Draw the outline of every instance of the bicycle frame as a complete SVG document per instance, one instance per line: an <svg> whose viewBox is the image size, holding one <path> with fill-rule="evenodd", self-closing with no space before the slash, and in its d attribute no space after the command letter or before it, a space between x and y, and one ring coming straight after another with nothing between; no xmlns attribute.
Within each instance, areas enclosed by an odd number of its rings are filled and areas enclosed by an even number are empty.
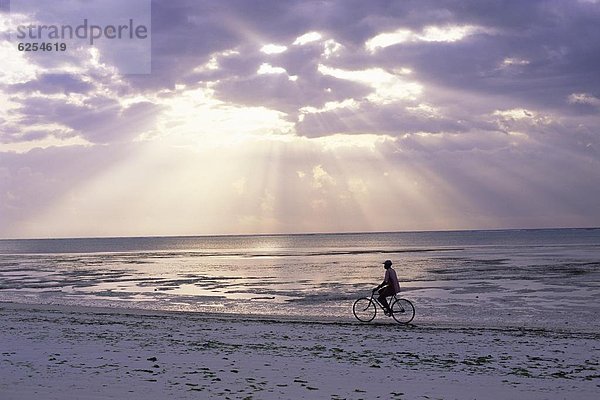
<svg viewBox="0 0 600 400"><path fill-rule="evenodd" d="M385 311L384 307L383 306L375 296L375 292L372 292L371 295L370 299L376 303L381 309ZM397 294L395 294L391 296L385 296L390 298L390 300L388 302L389 305L391 305L393 301L398 301Z"/></svg>

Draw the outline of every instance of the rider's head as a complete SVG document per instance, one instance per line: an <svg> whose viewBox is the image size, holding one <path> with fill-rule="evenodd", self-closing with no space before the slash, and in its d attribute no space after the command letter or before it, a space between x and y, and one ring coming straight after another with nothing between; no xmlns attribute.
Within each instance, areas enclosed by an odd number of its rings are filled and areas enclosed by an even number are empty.
<svg viewBox="0 0 600 400"><path fill-rule="evenodd" d="M386 260L383 264L385 269L387 269L391 267L392 265L392 261L390 260Z"/></svg>

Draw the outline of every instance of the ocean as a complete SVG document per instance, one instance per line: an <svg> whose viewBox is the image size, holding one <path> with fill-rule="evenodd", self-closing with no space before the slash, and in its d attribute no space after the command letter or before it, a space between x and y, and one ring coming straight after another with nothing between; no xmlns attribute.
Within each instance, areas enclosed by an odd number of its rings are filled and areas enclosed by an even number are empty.
<svg viewBox="0 0 600 400"><path fill-rule="evenodd" d="M392 259L401 284L401 295L414 303L416 310L415 324L466 326L521 327L551 329L569 329L600 332L600 229L540 229L520 230L275 235L0 240L0 301L39 304L182 311L250 316L352 322L352 304L356 298L370 295L370 290L383 280L383 260ZM375 321L388 321L380 312Z"/></svg>

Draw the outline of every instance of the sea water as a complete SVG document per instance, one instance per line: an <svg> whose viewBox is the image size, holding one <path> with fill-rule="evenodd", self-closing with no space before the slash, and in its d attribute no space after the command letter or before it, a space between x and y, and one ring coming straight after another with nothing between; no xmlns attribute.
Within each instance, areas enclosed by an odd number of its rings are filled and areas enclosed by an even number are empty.
<svg viewBox="0 0 600 400"><path fill-rule="evenodd" d="M414 303L416 310L415 323L464 326L535 327L600 331L600 229L544 229L540 230L515 230L279 235L69 239L0 240L0 301L9 302L205 312L243 316L263 315L279 318L343 321L352 321L352 304L357 297L370 296L371 289L381 282L384 274L383 261L392 259L401 284L401 295ZM382 312L375 321L387 321Z"/></svg>

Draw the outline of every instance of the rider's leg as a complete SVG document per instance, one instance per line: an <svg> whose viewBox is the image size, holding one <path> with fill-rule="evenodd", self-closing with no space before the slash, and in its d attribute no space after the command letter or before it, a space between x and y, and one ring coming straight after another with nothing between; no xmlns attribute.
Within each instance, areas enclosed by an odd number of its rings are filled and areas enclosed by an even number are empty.
<svg viewBox="0 0 600 400"><path fill-rule="evenodd" d="M390 312L390 308L388 303L386 297L391 296L395 293L393 293L393 288L389 287L385 287L385 288L379 290L380 297L379 295L378 300L381 303L384 308L384 310Z"/></svg>

